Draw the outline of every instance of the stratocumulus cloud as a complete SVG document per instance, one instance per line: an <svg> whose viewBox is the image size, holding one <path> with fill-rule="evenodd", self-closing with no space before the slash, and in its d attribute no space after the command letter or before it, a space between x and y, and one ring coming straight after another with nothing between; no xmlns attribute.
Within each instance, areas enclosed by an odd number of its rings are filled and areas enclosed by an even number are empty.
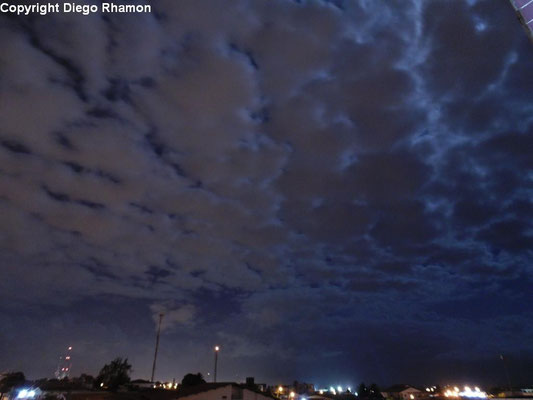
<svg viewBox="0 0 533 400"><path fill-rule="evenodd" d="M317 381L335 376L348 380L376 379L385 382L460 376L461 370L449 365L479 365L503 353L524 357L518 361L531 366L531 308L532 217L531 92L532 49L507 3L491 1L376 2L259 0L255 1L160 1L151 2L154 13L100 16L49 15L42 19L0 16L0 266L0 313L7 329L0 332L1 369L21 368L34 377L51 374L57 350L68 340L78 346L76 372L94 371L115 354L128 354L140 376L148 376L155 323L160 312L166 313L159 371L164 379L210 368L212 344L221 343L225 358L222 379L237 380L251 374L274 380L284 377ZM44 361L30 363L26 344L39 342ZM479 379L494 378L497 365L479 373Z"/></svg>

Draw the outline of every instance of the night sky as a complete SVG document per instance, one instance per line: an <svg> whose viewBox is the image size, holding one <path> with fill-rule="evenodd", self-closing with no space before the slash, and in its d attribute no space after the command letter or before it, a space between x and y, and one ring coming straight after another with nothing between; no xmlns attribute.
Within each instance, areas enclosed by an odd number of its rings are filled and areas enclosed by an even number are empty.
<svg viewBox="0 0 533 400"><path fill-rule="evenodd" d="M165 311L156 380L181 379L186 372L212 372L214 344L221 345L218 380L243 380L247 375L268 383L307 381L321 385L371 383L505 383L500 353L507 356L512 383L532 382L533 362L533 47L508 0L296 1L282 0L152 0L153 14L0 16L0 371L23 370L29 378L52 377L59 356L69 344L73 346L73 375L96 372L116 355L130 358L136 378L150 378L158 312Z"/></svg>

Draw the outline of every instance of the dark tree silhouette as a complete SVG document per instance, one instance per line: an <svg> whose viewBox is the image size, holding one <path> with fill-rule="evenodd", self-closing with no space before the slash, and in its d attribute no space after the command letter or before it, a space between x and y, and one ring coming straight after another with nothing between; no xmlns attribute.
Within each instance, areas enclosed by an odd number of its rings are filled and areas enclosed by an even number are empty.
<svg viewBox="0 0 533 400"><path fill-rule="evenodd" d="M25 376L22 372L9 372L2 375L0 379L0 400L2 400L3 396L7 393L16 388L23 385L26 381Z"/></svg>
<svg viewBox="0 0 533 400"><path fill-rule="evenodd" d="M358 390L358 396L361 397L368 397L369 393L369 391L364 382L363 382L359 385Z"/></svg>
<svg viewBox="0 0 533 400"><path fill-rule="evenodd" d="M116 391L119 386L130 382L130 374L132 370L132 366L128 362L127 358L123 359L117 356L111 363L107 364L101 369L97 378L96 379L97 387L102 385L112 391Z"/></svg>
<svg viewBox="0 0 533 400"><path fill-rule="evenodd" d="M206 383L201 373L193 374L191 373L187 373L182 380L181 384L184 386L193 386L201 384Z"/></svg>
<svg viewBox="0 0 533 400"><path fill-rule="evenodd" d="M369 394L368 392L369 397L373 398L378 399L382 398L381 392L377 384L373 383L372 383L369 388Z"/></svg>

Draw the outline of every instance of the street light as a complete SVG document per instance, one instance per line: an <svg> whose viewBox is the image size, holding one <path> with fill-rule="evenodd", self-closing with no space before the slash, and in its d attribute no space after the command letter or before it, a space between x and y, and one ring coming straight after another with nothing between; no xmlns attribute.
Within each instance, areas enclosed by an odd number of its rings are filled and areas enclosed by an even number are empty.
<svg viewBox="0 0 533 400"><path fill-rule="evenodd" d="M214 383L216 383L217 379L217 367L218 357L218 353L220 349L220 348L218 345L214 347L215 354L214 367Z"/></svg>

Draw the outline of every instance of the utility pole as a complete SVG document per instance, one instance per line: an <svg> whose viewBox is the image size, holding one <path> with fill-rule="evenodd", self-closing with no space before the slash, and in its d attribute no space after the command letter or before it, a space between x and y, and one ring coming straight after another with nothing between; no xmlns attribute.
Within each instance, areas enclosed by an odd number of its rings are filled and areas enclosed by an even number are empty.
<svg viewBox="0 0 533 400"><path fill-rule="evenodd" d="M512 392L512 390L511 383L507 366L506 361L503 354L501 354L500 357L501 361L502 360L506 376L508 387L509 391Z"/></svg>
<svg viewBox="0 0 533 400"><path fill-rule="evenodd" d="M154 377L156 365L159 344L161 325L162 319L164 315L165 314L161 313L159 315L159 320L157 334L156 338L155 351L152 369L151 378L151 382L153 383L154 381Z"/></svg>
<svg viewBox="0 0 533 400"><path fill-rule="evenodd" d="M220 349L220 347L219 346L215 346L214 350L215 350L214 368L214 383L218 382L217 381L217 367L218 357L218 353Z"/></svg>

